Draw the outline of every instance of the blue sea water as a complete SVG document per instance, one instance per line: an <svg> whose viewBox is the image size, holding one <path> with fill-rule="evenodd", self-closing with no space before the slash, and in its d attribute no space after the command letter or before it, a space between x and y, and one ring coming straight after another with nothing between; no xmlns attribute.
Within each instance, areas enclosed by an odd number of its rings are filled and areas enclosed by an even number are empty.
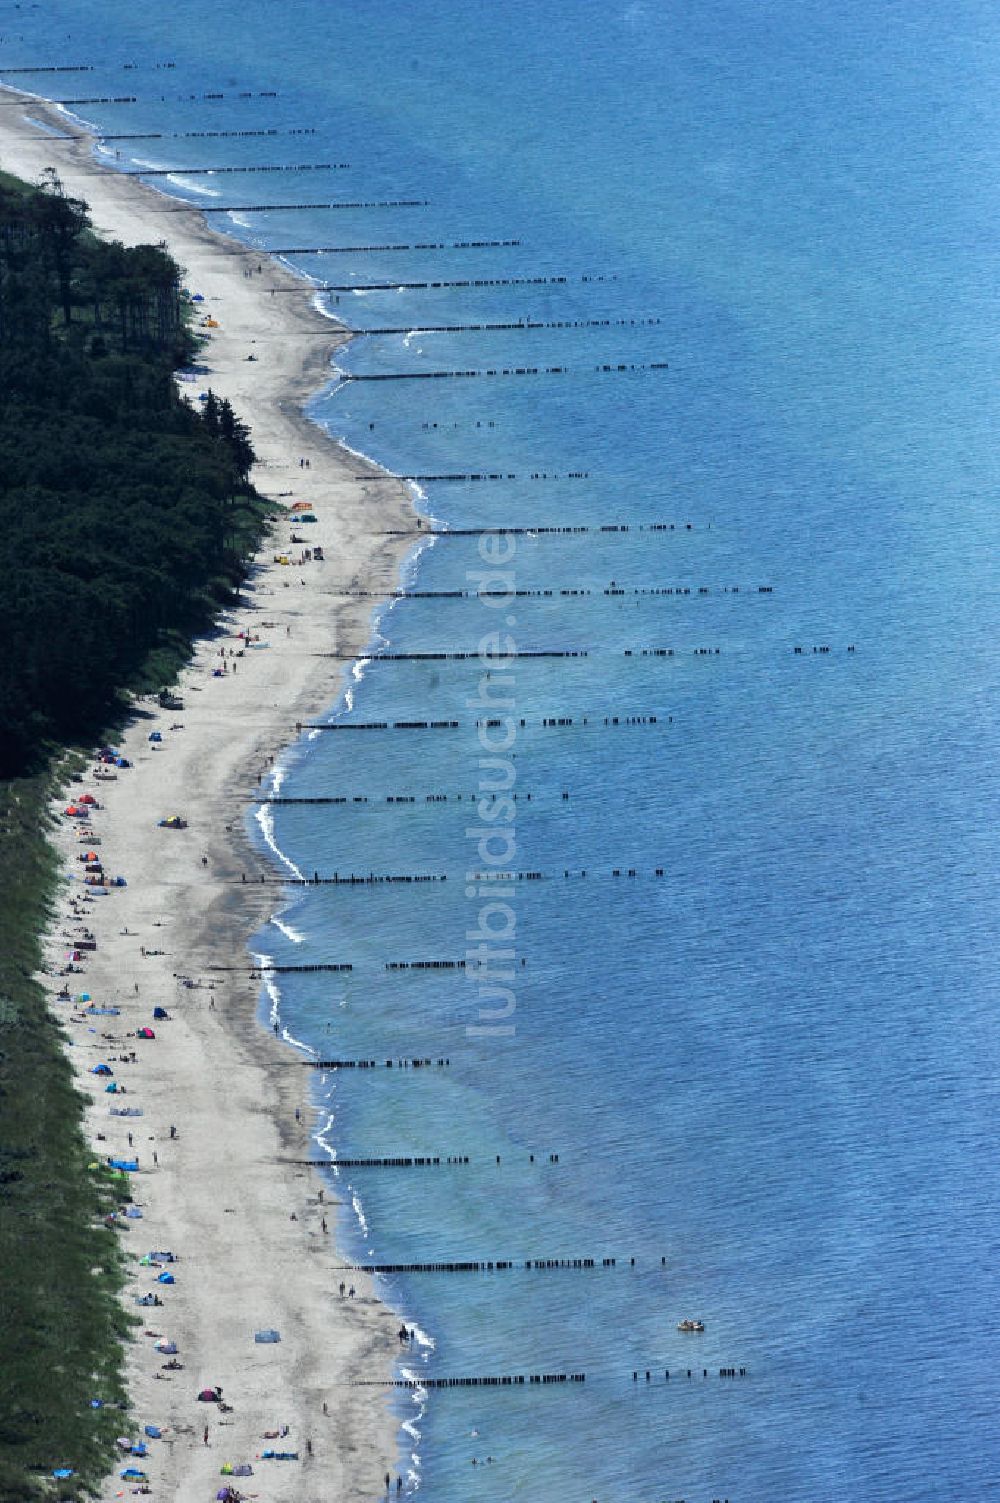
<svg viewBox="0 0 1000 1503"><path fill-rule="evenodd" d="M341 358L352 375L561 367L560 373L337 383L312 405L329 430L403 475L475 472L512 478L421 483L425 508L451 530L405 567L408 588L471 594L402 600L373 619L373 645L393 653L473 652L495 631L525 652L586 652L491 665L467 658L365 661L332 722L457 721L446 729L316 733L287 755L280 793L352 800L274 810L275 840L303 872L446 874L447 882L296 890L257 943L277 964L350 963L351 972L282 976L277 1002L286 1032L326 1058L446 1058L447 1068L320 1073L314 1089L322 1141L340 1157L461 1156L468 1164L341 1171L350 1256L368 1263L594 1257L597 1268L387 1276L385 1295L425 1335L402 1365L420 1376L587 1372L585 1384L403 1395L400 1471L435 1503L553 1500L980 1500L997 1492L996 1116L997 514L998 16L984 3L633 3L413 0L387 7L77 0L3 11L0 78L61 96L136 94L137 103L76 107L104 132L277 129L279 136L116 142L123 166L350 163L328 171L156 179L183 197L223 203L428 199L415 208L237 214L230 227L261 247L448 244L450 248L294 255L291 262L317 280L393 290L331 293L331 309L353 327L403 330L357 340ZM395 962L463 960L484 924L512 933L509 996L480 997L482 978L454 969L387 969ZM523 595L476 598L484 531L519 527L502 572ZM97 63L94 73L31 78L10 69L68 61ZM431 334L427 326L524 322L577 326ZM545 283L396 290L401 282L524 279ZM543 881L468 882L493 857L499 873L543 873ZM512 777L516 805L478 792ZM703 1336L676 1331L686 1315L705 1320Z"/></svg>

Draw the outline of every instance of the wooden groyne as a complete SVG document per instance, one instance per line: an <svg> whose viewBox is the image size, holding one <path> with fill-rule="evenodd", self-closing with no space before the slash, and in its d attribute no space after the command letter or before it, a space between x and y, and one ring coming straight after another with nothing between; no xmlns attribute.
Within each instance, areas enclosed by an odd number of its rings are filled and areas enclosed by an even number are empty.
<svg viewBox="0 0 1000 1503"><path fill-rule="evenodd" d="M317 653L313 656L339 661L355 661L360 659L367 663L391 661L445 661L478 660L482 654L477 650L411 652L390 652L365 655L356 653ZM505 660L520 659L553 659L586 658L590 655L588 650L568 650L547 649L543 650L520 650L505 654Z"/></svg>
<svg viewBox="0 0 1000 1503"><path fill-rule="evenodd" d="M251 979L260 979L263 974L310 973L351 973L355 967L350 963L313 963L298 965L256 965L210 964L205 969L210 972L244 973Z"/></svg>
<svg viewBox="0 0 1000 1503"><path fill-rule="evenodd" d="M315 291L340 293L408 290L483 289L516 286L566 285L573 280L583 283L593 282L618 281L616 274L584 275L574 278L561 275L509 277L448 280L434 280L339 284L321 284ZM276 293L290 293L298 290L293 288L275 288Z"/></svg>
<svg viewBox="0 0 1000 1503"><path fill-rule="evenodd" d="M63 64L51 65L7 67L0 69L0 73L4 77L29 74L53 74L95 72L99 69L97 64ZM145 69L156 70L171 70L176 68L176 63L172 61L151 63L124 63L116 65L101 64L101 69L105 71L116 66L121 71L139 71Z"/></svg>
<svg viewBox="0 0 1000 1503"><path fill-rule="evenodd" d="M157 132L104 133L98 137L102 142L115 141L131 141L177 139L257 138L290 135L316 135L318 130L314 127L302 127L280 128L273 127L256 129L204 130ZM289 291L298 289L282 289Z"/></svg>
<svg viewBox="0 0 1000 1503"><path fill-rule="evenodd" d="M7 67L0 68L0 75L5 78L10 76L32 74L55 74L92 72L96 71L96 64L64 64L62 65L50 65Z"/></svg>
<svg viewBox="0 0 1000 1503"><path fill-rule="evenodd" d="M602 363L589 367L548 366L540 367L521 367L373 373L361 374L337 372L342 382L382 382L416 380L485 378L564 375L607 374L625 374L669 369L668 362L620 362L615 364Z"/></svg>
<svg viewBox="0 0 1000 1503"><path fill-rule="evenodd" d="M486 1273L510 1271L579 1271L616 1268L620 1261L614 1257L595 1258L579 1257L575 1258L514 1260L507 1259L390 1264L369 1264L355 1263L334 1265L335 1271L377 1274L449 1273ZM628 1266L635 1266L634 1257Z"/></svg>
<svg viewBox="0 0 1000 1503"><path fill-rule="evenodd" d="M616 880L663 880L673 873L667 865L644 869L627 866L616 866L609 868L567 868L560 870L528 870L518 871L494 870L445 873L338 873L322 877L317 870L312 877L292 877L286 874L260 878L257 885L274 886L280 888L323 886L366 887L443 884L448 881L500 887L528 883L546 883L555 881ZM465 961L415 961L384 962L386 970L425 969L459 969L467 965ZM360 800L307 800L303 803L356 802ZM272 969L309 969L309 967L273 967ZM569 794L562 794L563 800L569 800ZM415 801L410 799L400 799L404 803Z"/></svg>
<svg viewBox="0 0 1000 1503"><path fill-rule="evenodd" d="M447 528L423 529L423 536L437 538L529 536L555 535L624 534L631 532L693 532L702 530L690 522L654 522L650 523L573 524L528 525L516 526L503 525L490 528ZM411 536L411 530L389 529L379 536ZM371 477L382 479L394 477Z"/></svg>
<svg viewBox="0 0 1000 1503"><path fill-rule="evenodd" d="M289 1163L300 1166L330 1169L345 1167L443 1167L470 1166L474 1162L469 1155L393 1156L349 1159L345 1158L280 1159L279 1163ZM492 1158L476 1161L494 1166L502 1163L501 1155L496 1155ZM559 1164L560 1158L559 1153L548 1153L545 1161L550 1164ZM536 1154L530 1154L527 1159L530 1164L536 1163Z"/></svg>
<svg viewBox="0 0 1000 1503"><path fill-rule="evenodd" d="M441 599L587 598L596 595L608 598L629 597L687 597L698 598L716 595L772 595L775 587L768 585L748 586L728 585L724 586L635 586L631 587L611 586L597 591L587 588L546 588L503 590L395 590L390 592L374 590L346 589L329 592L333 598L384 599L396 600Z"/></svg>
<svg viewBox="0 0 1000 1503"><path fill-rule="evenodd" d="M495 248L520 246L520 240L496 240L379 244L344 246L282 247L269 248L267 254L272 255L353 254L412 251Z"/></svg>
<svg viewBox="0 0 1000 1503"><path fill-rule="evenodd" d="M348 731L423 730L457 729L471 725L475 729L500 727L505 723L497 717L466 722L457 720L429 721L301 723L296 721L296 729L299 733L304 729L329 732ZM672 723L672 716L658 716L654 714L636 714L632 715L606 716L602 718L562 716L519 717L517 723L520 728L536 727L541 728L610 728L632 726L647 726Z"/></svg>
<svg viewBox="0 0 1000 1503"><path fill-rule="evenodd" d="M358 336L391 335L406 335L416 331L422 334L453 334L471 332L520 332L550 330L564 330L653 326L662 323L659 317L644 318L586 319L541 321L515 320L505 322L435 325L417 323L403 326L376 326L352 331Z"/></svg>
<svg viewBox="0 0 1000 1503"><path fill-rule="evenodd" d="M216 92L197 93L175 96L178 101L212 101L230 99L273 99L279 97L277 91L240 91L236 93ZM147 99L141 100L136 96L91 96L56 99L52 100L53 105L70 106L84 104L122 104L163 102ZM21 100L5 100L0 103L20 106Z"/></svg>
<svg viewBox="0 0 1000 1503"><path fill-rule="evenodd" d="M340 1386L390 1388L409 1390L433 1390L464 1388L496 1388L584 1384L588 1380L585 1372L557 1373L501 1375L482 1375L434 1378L430 1377L367 1380L363 1379L346 1380ZM691 1369L633 1370L630 1380L637 1385L642 1378L651 1385L656 1382L668 1383L672 1378L705 1379L717 1375L705 1369ZM720 1367L717 1371L718 1380L743 1379L749 1377L749 1371L745 1366L737 1367ZM626 1374L591 1374L592 1377L616 1378L625 1382Z"/></svg>
<svg viewBox="0 0 1000 1503"><path fill-rule="evenodd" d="M353 1158L281 1160L302 1166L320 1167L328 1169L345 1168L416 1168L468 1166L472 1162L468 1156L460 1155L450 1156L394 1156Z"/></svg>
<svg viewBox="0 0 1000 1503"><path fill-rule="evenodd" d="M266 173L292 173L322 171L346 170L350 163L309 163L305 164L280 164L230 165L200 167L178 166L154 168L123 169L122 176L147 177L181 175L187 176L200 175L226 175ZM182 208L191 207L183 204Z"/></svg>
<svg viewBox="0 0 1000 1503"><path fill-rule="evenodd" d="M372 798L366 795L292 796L252 795L251 801L263 805L320 805L337 806L354 805L389 806L439 804L458 802L476 803L483 797L482 793L471 792L464 794L425 794L421 795L395 794ZM516 802L532 802L534 796L529 792L516 790L502 795ZM563 792L562 798L567 801L570 796L568 792Z"/></svg>
<svg viewBox="0 0 1000 1503"><path fill-rule="evenodd" d="M400 200L305 203L272 203L200 206L202 212L208 214L238 213L255 213L276 211L289 212L318 209L323 210L363 210L425 207L429 205L430 200ZM324 330L319 337L328 337ZM369 331L356 331L362 333Z"/></svg>
<svg viewBox="0 0 1000 1503"><path fill-rule="evenodd" d="M450 1059L446 1058L437 1059L423 1058L425 1059L369 1060L344 1060L336 1059L306 1060L301 1062L307 1067L319 1070L336 1070L353 1069L365 1071L372 1071L380 1069L402 1071L412 1070L441 1069L450 1067Z"/></svg>
<svg viewBox="0 0 1000 1503"><path fill-rule="evenodd" d="M439 1389L477 1387L501 1387L534 1385L583 1384L586 1380L586 1373L554 1373L521 1375L450 1377L435 1378L376 1380L347 1380L343 1386L407 1389Z"/></svg>
<svg viewBox="0 0 1000 1503"><path fill-rule="evenodd" d="M460 482L464 483L521 481L542 482L551 482L563 480L585 480L590 478L590 471L567 472L563 474L555 472L536 471L526 475L520 475L516 472L444 472L375 476L356 474L349 478L360 483L381 483L402 481L415 482Z"/></svg>
<svg viewBox="0 0 1000 1503"><path fill-rule="evenodd" d="M403 653L385 652L367 654L347 653L317 653L312 655L335 661L362 661L367 665L391 662L456 661L481 660L482 654L477 650L458 650ZM502 655L505 662L528 659L582 659L591 657L589 649L546 650L516 650ZM621 655L627 658L649 658L672 659L682 655L680 648L650 647L621 649ZM717 646L691 648L689 655L699 657L721 657L723 649ZM828 647L814 651L832 651Z"/></svg>

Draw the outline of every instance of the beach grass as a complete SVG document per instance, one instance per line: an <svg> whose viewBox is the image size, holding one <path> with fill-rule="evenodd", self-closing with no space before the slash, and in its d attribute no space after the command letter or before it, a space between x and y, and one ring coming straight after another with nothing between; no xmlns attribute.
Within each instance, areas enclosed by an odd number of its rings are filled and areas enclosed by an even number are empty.
<svg viewBox="0 0 1000 1503"><path fill-rule="evenodd" d="M124 1416L113 1406L125 1400L120 1361L128 1322L117 1297L122 1281L122 1260L115 1233L101 1219L121 1198L121 1189L94 1162L82 1131L83 1099L75 1087L60 1028L36 975L42 960L40 934L47 923L58 878L55 854L45 835L54 772L0 783L0 1266L0 1503L20 1503L54 1496L48 1476L56 1466L70 1466L77 1476L60 1484L58 1496L78 1497L106 1471Z"/></svg>

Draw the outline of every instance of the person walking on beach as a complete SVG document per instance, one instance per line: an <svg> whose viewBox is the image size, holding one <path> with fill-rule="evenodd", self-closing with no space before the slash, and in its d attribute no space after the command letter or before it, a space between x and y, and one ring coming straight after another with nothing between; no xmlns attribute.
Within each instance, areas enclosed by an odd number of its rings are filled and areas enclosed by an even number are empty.
<svg viewBox="0 0 1000 1503"><path fill-rule="evenodd" d="M205 1425L203 1433L203 1444L207 1447L209 1443L209 1429L208 1425Z"/></svg>

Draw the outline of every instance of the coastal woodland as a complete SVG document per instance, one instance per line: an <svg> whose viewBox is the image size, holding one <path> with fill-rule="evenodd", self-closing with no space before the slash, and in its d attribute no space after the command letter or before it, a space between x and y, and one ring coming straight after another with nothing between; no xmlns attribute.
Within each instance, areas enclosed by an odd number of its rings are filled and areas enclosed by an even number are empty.
<svg viewBox="0 0 1000 1503"><path fill-rule="evenodd" d="M43 831L54 768L115 724L128 689L166 686L197 633L238 586L266 521L248 480L253 454L246 429L227 405L211 396L196 407L180 396L173 372L199 355L179 270L161 247L103 243L90 230L86 205L67 196L55 175L32 187L0 174L0 728L0 1503L51 1498L53 1468L75 1469L57 1496L80 1496L107 1468L113 1439L121 1427L120 1343L127 1330L116 1297L122 1256L103 1215L125 1192L92 1164L82 1133L81 1102L35 973L41 962L39 938L58 871Z"/></svg>
<svg viewBox="0 0 1000 1503"><path fill-rule="evenodd" d="M67 197L55 178L32 192L0 179L0 564L5 584L0 596L0 777L22 772L36 764L48 741L77 737L104 724L119 692L158 645L206 625L224 594L239 578L256 517L250 507L248 474L253 455L246 431L227 404L211 398L198 410L180 396L172 372L196 355L176 266L161 248L102 242L89 231L85 204Z"/></svg>

